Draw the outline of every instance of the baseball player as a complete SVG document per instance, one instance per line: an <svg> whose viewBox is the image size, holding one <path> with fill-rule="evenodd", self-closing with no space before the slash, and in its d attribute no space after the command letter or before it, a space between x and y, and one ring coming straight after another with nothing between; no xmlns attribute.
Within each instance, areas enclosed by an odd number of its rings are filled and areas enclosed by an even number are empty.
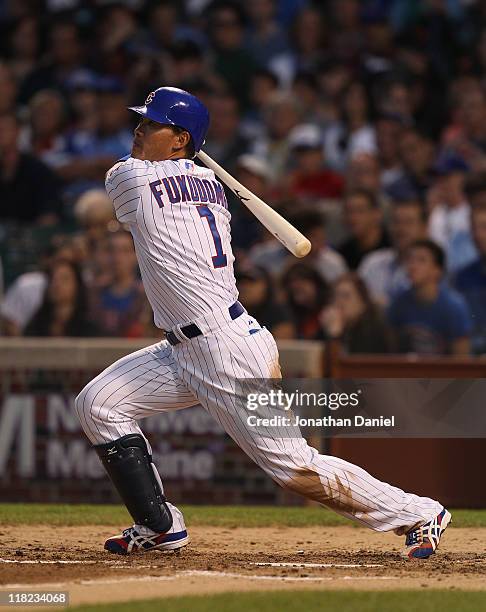
<svg viewBox="0 0 486 612"><path fill-rule="evenodd" d="M157 549L178 549L190 542L181 512L165 498L161 479L152 459L151 448L136 421L160 411L176 410L201 404L251 458L280 485L316 501L371 529L406 534L405 556L424 559L434 553L452 516L439 502L402 491L369 475L366 471L339 458L321 455L301 437L268 437L249 425L235 405L236 386L239 379L272 379L281 377L277 347L271 333L257 323L239 302L233 270L230 221L224 189L211 170L195 165L193 158L203 145L209 122L209 112L199 99L180 89L162 87L149 94L143 106L129 108L141 117L135 130L131 156L118 162L106 174L106 189L120 221L131 230L146 293L154 312L155 324L166 332L164 340L120 359L91 381L76 398L75 407L83 428L132 517L135 525L106 541L105 550L120 554Z"/></svg>

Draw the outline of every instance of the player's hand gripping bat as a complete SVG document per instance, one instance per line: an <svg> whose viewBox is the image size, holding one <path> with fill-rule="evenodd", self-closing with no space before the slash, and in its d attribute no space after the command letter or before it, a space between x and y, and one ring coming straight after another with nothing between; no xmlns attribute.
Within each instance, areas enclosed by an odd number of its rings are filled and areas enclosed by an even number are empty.
<svg viewBox="0 0 486 612"><path fill-rule="evenodd" d="M236 196L257 218L290 252L300 258L305 256L310 252L311 244L309 240L286 220L262 200L245 187L225 170L203 151L199 151L196 156L221 179Z"/></svg>

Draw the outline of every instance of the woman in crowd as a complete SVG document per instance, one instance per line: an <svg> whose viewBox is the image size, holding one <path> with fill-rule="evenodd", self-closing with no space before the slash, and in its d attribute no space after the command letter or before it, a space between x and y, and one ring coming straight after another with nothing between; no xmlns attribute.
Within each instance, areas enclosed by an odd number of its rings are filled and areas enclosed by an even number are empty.
<svg viewBox="0 0 486 612"><path fill-rule="evenodd" d="M324 148L327 162L332 169L341 172L345 172L349 160L361 153L376 153L376 140L374 128L370 122L370 105L364 84L354 80L343 92L340 105L342 109L341 121L335 123L326 130L324 138Z"/></svg>
<svg viewBox="0 0 486 612"><path fill-rule="evenodd" d="M329 302L330 294L329 286L315 269L306 263L296 263L286 270L282 278L282 286L286 296L286 300L290 307L293 317L297 338L310 340L323 339L323 334L320 322L320 316L323 309Z"/></svg>
<svg viewBox="0 0 486 612"><path fill-rule="evenodd" d="M245 307L261 324L270 330L276 339L290 339L295 337L295 329L291 319L291 315L287 307L276 299L275 290L269 273L262 268L254 266L247 266L237 271L236 275L240 300Z"/></svg>
<svg viewBox="0 0 486 612"><path fill-rule="evenodd" d="M97 327L88 319L87 294L79 267L71 261L65 260L57 260L52 265L48 273L47 287L40 307L26 328L25 335L30 336L44 336L54 337L63 336L80 337L97 335Z"/></svg>
<svg viewBox="0 0 486 612"><path fill-rule="evenodd" d="M378 306L372 302L365 284L359 276L353 273L344 275L335 282L332 301L321 313L320 320L325 337L329 339L339 339L347 353L390 353L391 343L390 333L383 316Z"/></svg>

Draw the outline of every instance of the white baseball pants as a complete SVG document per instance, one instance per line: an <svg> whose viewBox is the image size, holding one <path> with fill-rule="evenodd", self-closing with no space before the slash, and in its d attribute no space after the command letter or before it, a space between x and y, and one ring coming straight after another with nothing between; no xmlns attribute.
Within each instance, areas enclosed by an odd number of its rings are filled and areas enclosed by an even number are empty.
<svg viewBox="0 0 486 612"><path fill-rule="evenodd" d="M404 532L435 517L443 508L439 502L412 494L378 480L359 467L336 457L321 455L301 437L273 438L262 436L255 427L249 426L235 405L235 386L238 378L280 378L277 347L272 335L245 313L233 321L227 321L217 330L183 342L173 347L165 341L144 348L117 361L88 384L76 399L75 406L84 431L93 444L102 444L132 433L142 434L137 420L161 411L176 410L200 404L212 415L247 455L280 485L318 502L351 519L378 531Z"/></svg>

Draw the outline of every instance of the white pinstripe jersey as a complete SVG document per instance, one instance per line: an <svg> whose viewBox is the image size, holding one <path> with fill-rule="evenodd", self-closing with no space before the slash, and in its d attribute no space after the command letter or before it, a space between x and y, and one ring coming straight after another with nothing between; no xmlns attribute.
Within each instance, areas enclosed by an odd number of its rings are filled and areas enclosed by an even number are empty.
<svg viewBox="0 0 486 612"><path fill-rule="evenodd" d="M117 218L122 223L127 224L131 231L146 293L153 310L155 324L162 329L170 329L179 324L186 324L205 314L229 307L238 297L233 268L234 257L231 249L230 216L223 187L211 170L197 166L192 160L185 159L151 162L130 158L116 164L107 173L106 190L114 205Z"/></svg>

